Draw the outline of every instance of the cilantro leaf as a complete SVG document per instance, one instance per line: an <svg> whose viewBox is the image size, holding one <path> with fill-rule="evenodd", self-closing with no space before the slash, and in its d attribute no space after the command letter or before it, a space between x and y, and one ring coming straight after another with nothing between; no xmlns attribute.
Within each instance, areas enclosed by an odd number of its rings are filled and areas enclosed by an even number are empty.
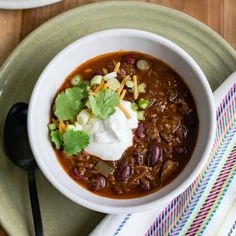
<svg viewBox="0 0 236 236"><path fill-rule="evenodd" d="M63 136L64 142L64 152L70 155L78 154L80 152L89 144L89 137L85 132L79 131L75 131L71 129L67 129Z"/></svg>
<svg viewBox="0 0 236 236"><path fill-rule="evenodd" d="M102 89L104 90L100 90L95 96L90 95L89 97L89 101L91 106L92 112L95 116L101 118L101 119L105 119L107 118L115 112L115 107L119 105L119 98L116 92L108 89Z"/></svg>
<svg viewBox="0 0 236 236"><path fill-rule="evenodd" d="M54 114L57 116L59 120L67 120L72 118L81 111L82 107L83 107L82 100L85 97L85 93L83 88L78 87L74 87L72 88L68 88L59 94L58 95L56 98L55 103L56 108Z"/></svg>
<svg viewBox="0 0 236 236"><path fill-rule="evenodd" d="M61 147L62 140L60 134L58 130L54 130L50 132L50 134L51 142L55 144L56 149L60 149Z"/></svg>
<svg viewBox="0 0 236 236"><path fill-rule="evenodd" d="M88 92L87 88L88 84L88 81L82 81L75 87L81 88L83 90L82 93L84 98L88 96Z"/></svg>

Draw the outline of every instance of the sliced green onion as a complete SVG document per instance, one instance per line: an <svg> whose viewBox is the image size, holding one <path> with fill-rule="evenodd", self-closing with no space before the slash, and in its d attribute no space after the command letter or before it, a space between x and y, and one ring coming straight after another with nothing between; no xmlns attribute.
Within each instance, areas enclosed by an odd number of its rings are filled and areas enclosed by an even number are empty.
<svg viewBox="0 0 236 236"><path fill-rule="evenodd" d="M57 125L54 123L52 123L48 125L49 130L56 130L57 129Z"/></svg>
<svg viewBox="0 0 236 236"><path fill-rule="evenodd" d="M126 84L127 87L132 89L134 86L134 82L132 80L128 80L127 79Z"/></svg>
<svg viewBox="0 0 236 236"><path fill-rule="evenodd" d="M138 109L138 105L134 102L130 104L132 105L131 106L132 110L136 112Z"/></svg>
<svg viewBox="0 0 236 236"><path fill-rule="evenodd" d="M94 169L98 171L103 175L106 177L108 177L111 173L113 170L113 168L109 165L103 161L99 161L94 168Z"/></svg>
<svg viewBox="0 0 236 236"><path fill-rule="evenodd" d="M139 111L138 110L137 115L138 120L145 120L144 113L144 111Z"/></svg>
<svg viewBox="0 0 236 236"><path fill-rule="evenodd" d="M101 75L95 75L91 80L90 85L91 83L91 86L99 85L101 82L103 78L103 76Z"/></svg>
<svg viewBox="0 0 236 236"><path fill-rule="evenodd" d="M88 90L86 91L90 91L91 87L92 86L87 85L86 89Z"/></svg>
<svg viewBox="0 0 236 236"><path fill-rule="evenodd" d="M149 67L148 62L145 60L141 60L137 61L137 65L136 63L138 69L143 70L147 70Z"/></svg>
<svg viewBox="0 0 236 236"><path fill-rule="evenodd" d="M134 87L130 89L129 90L130 93L134 93Z"/></svg>
<svg viewBox="0 0 236 236"><path fill-rule="evenodd" d="M146 84L144 83L142 83L138 85L138 91L141 93L145 93L146 91Z"/></svg>
<svg viewBox="0 0 236 236"><path fill-rule="evenodd" d="M54 144L56 148L56 149L60 149L62 144L62 139L60 134L58 130L51 130L50 133L50 138L52 143L54 143Z"/></svg>
<svg viewBox="0 0 236 236"><path fill-rule="evenodd" d="M86 107L90 109L91 109L91 105L90 104L89 99L88 99L85 104Z"/></svg>
<svg viewBox="0 0 236 236"><path fill-rule="evenodd" d="M71 85L75 86L79 84L82 79L82 76L78 74L74 76L73 77L71 80Z"/></svg>
<svg viewBox="0 0 236 236"><path fill-rule="evenodd" d="M84 127L77 122L76 121L74 125L67 125L67 129L71 129L75 131L81 131L83 128Z"/></svg>
<svg viewBox="0 0 236 236"><path fill-rule="evenodd" d="M78 122L75 122L75 131L81 131L83 128Z"/></svg>
<svg viewBox="0 0 236 236"><path fill-rule="evenodd" d="M107 81L112 78L116 78L117 77L117 73L116 72L113 72L109 73L104 76L104 80Z"/></svg>
<svg viewBox="0 0 236 236"><path fill-rule="evenodd" d="M90 118L90 114L84 109L78 114L77 119L78 123L81 125L85 125L88 121Z"/></svg>
<svg viewBox="0 0 236 236"><path fill-rule="evenodd" d="M142 109L146 109L149 103L149 101L143 98L141 98L138 103L138 106Z"/></svg>
<svg viewBox="0 0 236 236"><path fill-rule="evenodd" d="M107 83L109 88L116 91L118 89L119 89L121 84L120 83L116 78L112 78L108 80Z"/></svg>

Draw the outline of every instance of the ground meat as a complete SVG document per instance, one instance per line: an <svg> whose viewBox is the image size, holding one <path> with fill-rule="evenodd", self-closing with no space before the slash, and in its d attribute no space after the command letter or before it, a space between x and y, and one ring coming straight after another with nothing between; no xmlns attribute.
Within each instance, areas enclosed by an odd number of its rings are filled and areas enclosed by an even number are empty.
<svg viewBox="0 0 236 236"><path fill-rule="evenodd" d="M151 124L150 122L147 126L147 135L149 138L149 139L158 143L161 141L159 130L157 127L156 121L155 124L153 121Z"/></svg>
<svg viewBox="0 0 236 236"><path fill-rule="evenodd" d="M168 99L170 102L175 102L176 99L178 95L178 91L177 91L173 89L169 89L167 93Z"/></svg>
<svg viewBox="0 0 236 236"><path fill-rule="evenodd" d="M179 128L180 124L180 120L178 116L176 115L169 115L167 116L165 115L161 117L158 122L158 126L157 126L160 132L160 134L167 142L171 142L174 138L175 140L175 135L174 135L178 128Z"/></svg>
<svg viewBox="0 0 236 236"><path fill-rule="evenodd" d="M123 63L120 68L121 72L122 70L122 75L120 71L118 74L118 76L123 77L126 75L128 75L133 76L135 73L135 69L133 65L132 64L124 63Z"/></svg>
<svg viewBox="0 0 236 236"><path fill-rule="evenodd" d="M161 181L165 182L167 179L168 178L175 172L178 166L178 162L175 162L171 160L167 160L164 164L162 170L161 177Z"/></svg>
<svg viewBox="0 0 236 236"><path fill-rule="evenodd" d="M180 98L179 98L177 102L178 104L178 110L184 114L189 114L191 111L191 107L190 109L189 104L184 100L186 99Z"/></svg>
<svg viewBox="0 0 236 236"><path fill-rule="evenodd" d="M123 190L122 187L121 187L117 185L116 185L112 187L112 191L116 194L121 195L123 194Z"/></svg>
<svg viewBox="0 0 236 236"><path fill-rule="evenodd" d="M107 64L106 68L107 68L109 72L113 72L117 62L113 60L111 62L110 60Z"/></svg>
<svg viewBox="0 0 236 236"><path fill-rule="evenodd" d="M156 114L162 113L168 109L168 103L166 99L167 98L161 97L157 99L155 103L155 106L151 106L154 108L152 109L155 113L156 111Z"/></svg>
<svg viewBox="0 0 236 236"><path fill-rule="evenodd" d="M144 160L144 157L141 153L135 152L133 153L134 163L134 164L139 166L143 164Z"/></svg>
<svg viewBox="0 0 236 236"><path fill-rule="evenodd" d="M169 143L166 142L164 143L162 143L162 148L164 153L167 158L172 158L173 146L174 146L173 142L167 142Z"/></svg>
<svg viewBox="0 0 236 236"><path fill-rule="evenodd" d="M188 131L185 126L181 125L180 125L176 131L175 133L176 137L176 141L179 143L183 142L183 140L185 140L187 136L188 132Z"/></svg>
<svg viewBox="0 0 236 236"><path fill-rule="evenodd" d="M150 187L150 181L145 179L140 179L140 182L138 186L137 187L137 191L142 192L144 192L150 190L151 185Z"/></svg>

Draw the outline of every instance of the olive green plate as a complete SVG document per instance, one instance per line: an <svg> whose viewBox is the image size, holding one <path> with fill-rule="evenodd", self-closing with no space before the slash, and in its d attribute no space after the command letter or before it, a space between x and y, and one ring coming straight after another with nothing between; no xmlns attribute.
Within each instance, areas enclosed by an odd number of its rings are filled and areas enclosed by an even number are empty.
<svg viewBox="0 0 236 236"><path fill-rule="evenodd" d="M236 68L236 53L222 38L210 29L192 18L174 10L155 5L135 2L127 2L115 1L83 6L67 12L49 21L30 34L12 53L0 69L0 106L1 110L0 117L1 145L4 120L7 112L14 103L21 101L28 102L33 87L38 77L45 66L60 50L73 41L92 32L113 28L134 28L149 31L161 35L173 41L187 51L197 62L206 74L212 89L216 89ZM45 235L54 235L59 236L70 235L87 235L99 221L103 218L103 214L97 213L77 205L60 194L45 178L38 170L37 178ZM32 220L28 192L26 175L22 170L12 164L6 157L1 148L0 155L0 222L10 235L24 236L33 234ZM37 125L37 119L34 124Z"/></svg>

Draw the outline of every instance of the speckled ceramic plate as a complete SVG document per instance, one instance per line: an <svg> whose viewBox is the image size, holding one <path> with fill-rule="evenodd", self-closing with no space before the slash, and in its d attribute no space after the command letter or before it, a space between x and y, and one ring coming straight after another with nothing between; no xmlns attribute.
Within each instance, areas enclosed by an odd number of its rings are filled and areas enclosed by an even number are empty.
<svg viewBox="0 0 236 236"><path fill-rule="evenodd" d="M12 53L2 66L0 72L0 128L1 134L0 138L2 146L3 123L7 112L14 103L21 101L28 102L33 87L39 75L45 66L60 50L73 41L92 32L113 28L132 28L146 30L163 36L173 41L187 51L198 63L206 75L213 90L217 88L236 68L236 53L221 37L204 25L190 17L176 11L156 5L133 2L127 2L115 1L83 6L67 12L49 21L30 34ZM87 235L104 215L92 211L77 205L64 197L51 186L38 170L37 178L45 235ZM24 236L33 234L32 220L29 202L26 176L24 172L12 164L6 157L1 148L0 154L0 222L10 235Z"/></svg>
<svg viewBox="0 0 236 236"><path fill-rule="evenodd" d="M0 0L0 9L23 9L34 8L43 6L55 3L63 0Z"/></svg>

